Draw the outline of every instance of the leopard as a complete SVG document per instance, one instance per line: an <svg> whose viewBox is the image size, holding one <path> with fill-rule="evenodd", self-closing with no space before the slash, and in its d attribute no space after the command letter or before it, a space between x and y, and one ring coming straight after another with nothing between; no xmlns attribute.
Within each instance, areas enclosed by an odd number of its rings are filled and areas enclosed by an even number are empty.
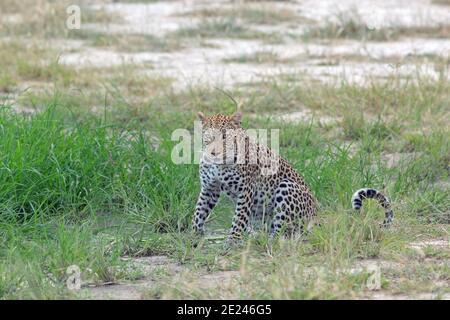
<svg viewBox="0 0 450 320"><path fill-rule="evenodd" d="M227 238L227 242L232 244L242 240L243 235L247 232L253 232L253 225L261 225L266 219L270 238L275 237L281 231L295 233L302 232L317 218L318 204L316 198L302 176L281 156L263 143L258 143L242 126L242 112L236 112L231 115L217 114L206 117L202 112L198 112L198 117L202 125L202 146L199 164L200 190L192 222L194 232L202 235L205 231L205 225L211 212L215 207L221 195L225 195L231 200L235 207L232 225ZM385 218L382 225L388 227L392 222L394 217L389 200L383 193L373 188L362 188L353 193L351 200L353 209L360 210L365 199L376 199L385 210Z"/></svg>

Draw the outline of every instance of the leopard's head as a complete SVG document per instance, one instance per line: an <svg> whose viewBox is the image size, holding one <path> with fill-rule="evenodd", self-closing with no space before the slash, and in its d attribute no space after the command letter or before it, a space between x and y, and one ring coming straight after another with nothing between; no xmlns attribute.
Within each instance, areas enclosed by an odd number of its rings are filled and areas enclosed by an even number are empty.
<svg viewBox="0 0 450 320"><path fill-rule="evenodd" d="M235 138L240 129L242 129L241 122L242 114L238 112L232 115L228 115L218 114L207 117L199 111L198 116L202 123L203 156L205 160L219 164L224 163L228 163L234 159L235 152Z"/></svg>

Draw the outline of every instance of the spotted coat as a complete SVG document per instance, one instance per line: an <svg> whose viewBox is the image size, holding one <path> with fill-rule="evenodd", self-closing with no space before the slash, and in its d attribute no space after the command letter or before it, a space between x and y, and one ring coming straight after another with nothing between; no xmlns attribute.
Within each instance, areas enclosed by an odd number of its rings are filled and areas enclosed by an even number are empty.
<svg viewBox="0 0 450 320"><path fill-rule="evenodd" d="M301 231L316 215L316 199L302 177L288 162L268 148L253 141L240 125L241 113L230 116L220 114L207 117L199 113L202 123L203 149L199 167L201 188L197 203L193 220L193 227L196 232L203 233L206 220L218 201L221 194L227 195L235 204L235 212L228 240L233 241L240 238L249 228L253 224L257 225L269 218L270 224L270 236L274 235L284 228L293 231ZM374 198L386 209L386 218L383 225L389 226L393 219L393 215L389 201L382 193L375 189L365 188L355 192L352 199L353 209L360 210L363 199Z"/></svg>
<svg viewBox="0 0 450 320"><path fill-rule="evenodd" d="M298 223L316 216L316 201L310 190L301 176L291 167L289 163L266 147L256 143L247 136L245 130L240 127L240 113L232 116L217 115L210 117L206 117L200 114L203 125L204 150L200 162L200 172L201 190L197 203L193 223L194 231L203 232L205 222L218 200L221 193L226 195L235 203L235 212L230 233L229 240L238 239L249 229L250 221L256 224L267 218L271 218L270 234L274 235L285 225L294 229L302 226ZM244 158L242 162L237 162L236 150L235 145L240 138L244 143ZM222 139L216 139L216 144L208 134L208 129L216 129ZM256 162L252 160L251 155L257 155ZM221 159L215 162L210 159ZM262 161L262 157L268 161ZM232 153L233 157L228 156ZM231 137L226 135L230 133Z"/></svg>

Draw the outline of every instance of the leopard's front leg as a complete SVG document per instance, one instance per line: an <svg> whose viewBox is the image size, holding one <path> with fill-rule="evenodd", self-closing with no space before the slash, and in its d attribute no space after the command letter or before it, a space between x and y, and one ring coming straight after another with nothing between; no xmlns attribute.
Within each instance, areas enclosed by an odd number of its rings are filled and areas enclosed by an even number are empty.
<svg viewBox="0 0 450 320"><path fill-rule="evenodd" d="M243 233L247 231L250 217L254 194L254 190L252 186L245 186L239 194L236 201L236 205L235 214L233 218L232 227L228 239L227 243L232 243L242 238Z"/></svg>
<svg viewBox="0 0 450 320"><path fill-rule="evenodd" d="M196 207L195 212L192 223L194 231L198 233L204 233L204 226L205 222L212 210L215 206L219 198L220 194L220 189L219 189L213 185L207 184L209 185L204 184L206 185L202 185L200 193L198 198Z"/></svg>

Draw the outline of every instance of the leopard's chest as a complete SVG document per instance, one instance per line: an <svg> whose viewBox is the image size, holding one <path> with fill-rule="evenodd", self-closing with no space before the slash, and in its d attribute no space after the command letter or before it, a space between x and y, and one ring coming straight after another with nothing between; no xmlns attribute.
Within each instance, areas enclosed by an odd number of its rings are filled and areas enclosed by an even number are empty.
<svg viewBox="0 0 450 320"><path fill-rule="evenodd" d="M214 186L234 201L235 201L237 197L245 188L249 177L252 173L243 172L242 168L235 166L214 165L208 164L201 164L200 171L200 176L203 182ZM255 198L260 199L267 198L273 191L271 180L262 176L258 176L253 181L251 188L253 189Z"/></svg>
<svg viewBox="0 0 450 320"><path fill-rule="evenodd" d="M205 182L223 186L223 188L228 189L240 184L245 181L245 175L235 166L217 165L211 164L213 165L208 164L206 165L201 165L200 171L201 179L206 180Z"/></svg>

